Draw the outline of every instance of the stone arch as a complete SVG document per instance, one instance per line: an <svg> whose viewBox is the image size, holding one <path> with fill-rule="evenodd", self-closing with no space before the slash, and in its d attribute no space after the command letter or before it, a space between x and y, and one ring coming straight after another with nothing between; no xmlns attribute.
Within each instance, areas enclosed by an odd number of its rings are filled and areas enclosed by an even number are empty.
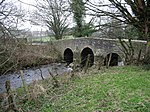
<svg viewBox="0 0 150 112"><path fill-rule="evenodd" d="M111 58L109 66L120 66L124 65L123 62L123 61L119 54L115 53L110 53L108 54L107 54L104 61L104 65L107 65L108 61L110 57L111 54Z"/></svg>
<svg viewBox="0 0 150 112"><path fill-rule="evenodd" d="M69 64L73 62L73 52L70 48L66 48L64 52L64 61L68 63Z"/></svg>
<svg viewBox="0 0 150 112"><path fill-rule="evenodd" d="M84 67L86 65L88 54L90 56L89 59L89 66L91 67L94 63L94 54L91 48L87 47L83 49L81 53L81 67Z"/></svg>

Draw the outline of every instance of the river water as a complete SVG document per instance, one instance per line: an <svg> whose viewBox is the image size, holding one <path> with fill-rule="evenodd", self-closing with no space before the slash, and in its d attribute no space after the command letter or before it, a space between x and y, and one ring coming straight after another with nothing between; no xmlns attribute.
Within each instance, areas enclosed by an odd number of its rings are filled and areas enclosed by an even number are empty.
<svg viewBox="0 0 150 112"><path fill-rule="evenodd" d="M36 80L42 80L41 73L41 71L44 78L45 79L51 77L49 74L48 70L50 70L53 75L57 75L56 74L60 75L62 74L71 72L73 70L70 68L65 66L65 64L59 63L51 63L53 64L43 65L39 67L29 69L25 70L23 70L25 82L28 84L29 84ZM9 81L10 79L11 89L14 89L22 86L22 81L20 75L20 71L15 71L17 72L7 74L3 76L0 76L0 93L7 91L5 89L5 83L8 79Z"/></svg>

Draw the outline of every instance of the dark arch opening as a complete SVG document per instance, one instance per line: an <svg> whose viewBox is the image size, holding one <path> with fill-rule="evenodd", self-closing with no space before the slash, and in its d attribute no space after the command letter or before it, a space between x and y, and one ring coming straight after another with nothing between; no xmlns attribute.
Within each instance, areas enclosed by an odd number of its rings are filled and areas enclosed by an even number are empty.
<svg viewBox="0 0 150 112"><path fill-rule="evenodd" d="M112 55L111 53L107 55L105 59L104 63L105 67L108 63L109 59L109 57L110 59L110 61L109 66L118 66L118 63L122 61L120 56L118 54L114 53L112 53ZM111 59L110 56L110 54L111 56Z"/></svg>
<svg viewBox="0 0 150 112"><path fill-rule="evenodd" d="M88 56L89 54L89 64L87 64L91 67L94 63L94 54L92 50L89 48L87 47L83 49L81 53L81 67L84 67L86 64Z"/></svg>
<svg viewBox="0 0 150 112"><path fill-rule="evenodd" d="M73 62L73 53L71 49L69 48L67 48L64 52L64 61L68 63L66 64L69 64Z"/></svg>

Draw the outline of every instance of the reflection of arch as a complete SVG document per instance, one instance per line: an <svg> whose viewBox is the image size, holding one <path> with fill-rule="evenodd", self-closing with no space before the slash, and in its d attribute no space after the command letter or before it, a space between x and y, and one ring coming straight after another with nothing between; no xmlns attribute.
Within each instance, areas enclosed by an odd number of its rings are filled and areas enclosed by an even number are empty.
<svg viewBox="0 0 150 112"><path fill-rule="evenodd" d="M122 61L121 57L116 53L109 53L105 58L104 65L107 65L110 58L110 61L109 66L117 66L123 64Z"/></svg>
<svg viewBox="0 0 150 112"><path fill-rule="evenodd" d="M65 49L64 54L64 61L65 61L69 64L73 62L73 53L71 49L70 48L66 48L68 49Z"/></svg>
<svg viewBox="0 0 150 112"><path fill-rule="evenodd" d="M83 49L81 53L81 66L85 66L85 63L86 65L88 54L89 56L89 66L92 66L94 63L94 54L92 50L93 49L91 49L88 47L87 47Z"/></svg>

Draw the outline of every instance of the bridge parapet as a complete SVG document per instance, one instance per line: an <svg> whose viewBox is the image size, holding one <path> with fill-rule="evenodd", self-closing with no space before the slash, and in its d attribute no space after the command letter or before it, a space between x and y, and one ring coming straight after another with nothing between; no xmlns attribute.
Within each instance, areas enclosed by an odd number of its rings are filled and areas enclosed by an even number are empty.
<svg viewBox="0 0 150 112"><path fill-rule="evenodd" d="M91 51L93 52L94 58L94 62L98 62L100 56L101 57L105 58L109 53L117 54L124 62L125 56L123 50L123 48L120 43L118 39L114 39L98 38L76 38L78 39L73 39L63 40L55 41L53 44L55 45L56 49L60 51L61 55L64 59L65 56L64 53L66 49L70 49L73 53L73 58L77 60L81 63L82 54L92 54ZM135 50L135 56L138 56L139 51L142 50L144 52L145 47L146 45L146 41L132 40L133 46ZM87 48L90 50L86 50L85 53L81 53ZM129 41L126 39L124 39L124 41Z"/></svg>

